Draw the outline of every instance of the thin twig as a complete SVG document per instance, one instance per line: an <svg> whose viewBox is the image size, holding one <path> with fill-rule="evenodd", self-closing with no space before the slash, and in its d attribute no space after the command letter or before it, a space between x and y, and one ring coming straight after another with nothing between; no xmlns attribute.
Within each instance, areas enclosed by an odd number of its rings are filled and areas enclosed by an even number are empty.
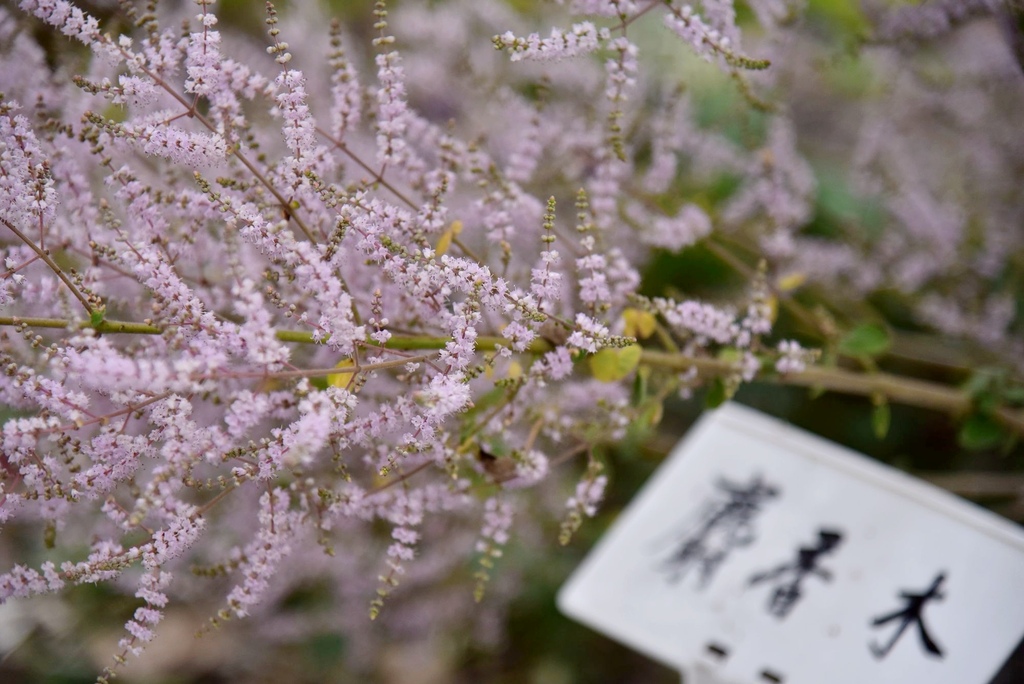
<svg viewBox="0 0 1024 684"><path fill-rule="evenodd" d="M71 281L64 272L52 259L47 252L37 245L10 222L6 219L0 217L0 221L39 256L57 276L69 288L72 293L80 302L90 315L93 313L93 309L89 301L78 289Z"/></svg>
<svg viewBox="0 0 1024 684"><path fill-rule="evenodd" d="M139 64L139 69L176 100L186 109L184 115L195 119L211 132L218 134L217 128L182 95L154 72L143 64ZM234 145L229 149L229 153L241 162L253 175L275 198L281 207L288 208L289 202L255 165L242 153L240 145ZM289 209L288 214L310 242L316 243L316 239L300 217L293 211ZM113 41L108 39L108 43L122 54L127 61L131 62L130 56Z"/></svg>
<svg viewBox="0 0 1024 684"><path fill-rule="evenodd" d="M663 0L652 0L649 4L632 16L625 20L620 22L617 26L613 27L613 30L620 30L624 35L626 32L626 28L631 24L658 6L663 4Z"/></svg>
<svg viewBox="0 0 1024 684"><path fill-rule="evenodd" d="M381 484L367 491L365 495L367 497L375 495L393 486L404 482L414 475L424 470L434 462L428 460L395 478Z"/></svg>

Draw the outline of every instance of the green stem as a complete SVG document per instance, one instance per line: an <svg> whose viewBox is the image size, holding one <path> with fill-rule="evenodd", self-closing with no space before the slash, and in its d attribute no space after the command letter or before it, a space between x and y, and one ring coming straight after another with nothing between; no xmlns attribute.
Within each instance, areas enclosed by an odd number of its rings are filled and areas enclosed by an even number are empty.
<svg viewBox="0 0 1024 684"><path fill-rule="evenodd" d="M973 409L973 401L969 393L949 386L908 377L878 372L867 373L845 370L840 367L809 367L803 372L768 378L771 382L871 397L881 396L892 402L940 411L956 416L965 415ZM736 373L735 364L726 360L688 356L678 353L644 349L640 363L646 366L679 372L695 367L702 378L722 377ZM383 347L396 350L422 350L443 349L451 338L441 336L394 335ZM73 322L63 319L0 317L0 326L25 326L61 329L94 327L85 321ZM160 334L164 330L152 325L127 321L104 320L94 328L102 333ZM1024 411L1000 406L992 415L1006 427L1019 435L1024 435ZM284 342L313 343L313 332L280 330L275 333L276 338ZM476 339L476 349L489 352L500 345L508 345L508 340L498 336L481 336ZM553 349L550 342L537 338L528 345L526 353L541 354ZM377 343L368 340L368 346L379 347Z"/></svg>
<svg viewBox="0 0 1024 684"><path fill-rule="evenodd" d="M932 382L884 373L862 373L834 367L809 367L805 371L765 379L787 385L800 386L869 397L881 396L895 403L936 410L959 416L970 412L973 407L972 397L965 391ZM737 372L732 362L718 359L694 358L672 353L644 350L640 364L682 372L695 367L702 378L719 377ZM994 417L1017 434L1024 435L1024 411L999 406L994 412Z"/></svg>
<svg viewBox="0 0 1024 684"><path fill-rule="evenodd" d="M71 321L64 319L8 316L0 318L0 326L23 326L39 328L64 329L73 328L81 329L94 328L97 332L107 334L134 334L157 335L162 334L166 329L149 324L130 321L105 320L94 326L89 321ZM403 350L424 350L443 349L451 339L447 337L435 336L395 335L383 346L388 349ZM277 330L274 337L284 342L311 344L315 343L313 332L290 330ZM480 336L476 341L477 350L492 351L499 346L509 346L509 340L498 336ZM536 339L528 345L526 352L533 354L540 354L552 350L551 344L542 339ZM381 347L377 342L367 341L369 347Z"/></svg>
<svg viewBox="0 0 1024 684"><path fill-rule="evenodd" d="M14 317L0 317L0 326L23 326L39 328L64 329L72 328L83 329L92 328L101 333L154 334L161 334L163 329L149 324L127 321L104 320L95 325L88 321L71 321L64 319L26 317L12 316Z"/></svg>

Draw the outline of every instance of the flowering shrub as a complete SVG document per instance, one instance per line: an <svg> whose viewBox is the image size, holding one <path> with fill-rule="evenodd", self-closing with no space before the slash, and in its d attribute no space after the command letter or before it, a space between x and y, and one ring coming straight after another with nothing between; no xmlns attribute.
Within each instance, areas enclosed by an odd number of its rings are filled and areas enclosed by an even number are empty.
<svg viewBox="0 0 1024 684"><path fill-rule="evenodd" d="M606 484L604 447L655 428L665 399L704 386L713 405L755 378L868 395L883 433L891 400L964 415L963 440L987 447L1024 428L1020 410L1022 233L1023 141L1011 113L1024 107L1021 71L1007 42L993 41L995 0L875 12L877 29L855 57L836 56L788 0L749 0L741 33L732 1L578 0L547 8L557 26L545 35L530 30L538 15L520 15L498 0L374 6L372 33L322 21L322 7L299 1L283 19L267 4L268 42L221 28L213 0L198 0L194 8L95 4L93 14L65 0L23 0L0 11L0 242L6 269L0 281L3 429L0 459L0 602L100 582L137 600L103 681L152 640L175 604L202 605L212 625L253 615L258 636L287 640L328 628L343 632L366 663L378 633L475 628L481 641L499 639L502 611L516 591L516 576L500 572L502 551L512 536L533 534L530 512L561 519L562 544L598 509ZM747 279L746 294L713 303L643 287L643 273L653 257L697 244L712 252ZM655 38L675 40L723 74L749 127L740 137L701 124L680 69L641 58ZM890 324L964 339L967 367L998 366L965 390L877 371L886 354L914 356ZM815 72L811 55L830 55L864 72L841 107L814 94L831 67ZM284 608L294 591L320 583L330 608L297 617ZM818 109L841 120L812 130L842 132L833 140L800 140L801 125ZM828 169L842 158L842 196L824 207L837 186ZM772 334L781 311L789 335ZM803 154L803 146L825 148L817 160Z"/></svg>

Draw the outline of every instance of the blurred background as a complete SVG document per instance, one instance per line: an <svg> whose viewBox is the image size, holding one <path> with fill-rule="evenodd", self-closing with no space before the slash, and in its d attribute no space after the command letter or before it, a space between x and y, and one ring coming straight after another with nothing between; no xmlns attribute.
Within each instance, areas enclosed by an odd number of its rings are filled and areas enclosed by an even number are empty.
<svg viewBox="0 0 1024 684"><path fill-rule="evenodd" d="M426 684L488 682L499 684L659 684L679 681L679 675L558 614L553 599L560 586L708 404L706 390L698 389L690 399L671 399L657 428L631 430L628 438L603 454L609 481L606 501L596 517L587 521L568 546L558 546L558 518L542 519L526 534L514 534L495 573L498 594L503 573L514 579L506 608L497 616L500 638L482 646L470 627L412 638L384 637L372 660L351 668L351 645L341 633L325 631L310 638L252 649L239 622L193 637L208 616L196 608L172 609L144 657L128 665L121 681L160 684L214 684L222 682L378 682L382 684ZM932 411L891 404L883 426L871 400L755 382L740 389L735 400L920 477L1017 522L1024 522L1024 446L988 425L970 425ZM792 82L790 105L801 148L818 180L807 235L841 236L853 225L868 231L877 229L881 207L859 195L844 172L850 144L852 106L873 94L873 61L862 58L857 48L875 16L891 3L860 4L857 0L808 0L802 31L819 48L804 66L805 80ZM0 607L0 683L90 683L108 659L137 601L101 585L75 587L59 597L44 597ZM933 332L910 314L906 295L882 288L865 301L847 301L841 292L811 285L793 290L792 299L799 307L842 322L846 316L879 321L887 332L886 348L871 359L876 368L944 383L984 388L1015 382L1000 358L975 342ZM742 145L765 137L766 115L749 106L733 80L694 58L660 27L638 23L633 39L642 45L648 68L676 69L685 83L698 123ZM753 248L737 248L724 255L714 244L699 244L678 253L658 253L644 273L644 293L729 301L743 295L760 256ZM947 43L910 46L935 62L936 80L941 82L942 51L993 43L1006 55L1012 55L1012 34L985 17L966 22ZM222 21L259 37L264 29L262 3L226 0L216 6ZM353 36L371 34L373 3L368 0L331 0L327 12L342 19ZM710 182L683 184L679 192L712 209L735 192L739 179L726 173ZM779 306L775 335L816 347L826 342L789 307ZM324 587L311 586L281 598L282 606L299 620L317 611ZM1021 649L999 678L999 684L1024 683ZM510 7L530 18L548 13L549 3L509 0ZM115 3L84 2L99 15L116 12ZM751 9L737 2L740 28L752 24ZM992 117L1016 117L1017 127L1024 121L1020 109L988 112ZM2 544L17 547L21 540L6 531ZM1024 289L1016 287L1016 310L1024 308ZM414 2L393 2L395 15ZM289 2L276 6L287 16ZM367 621L366 631L380 627Z"/></svg>

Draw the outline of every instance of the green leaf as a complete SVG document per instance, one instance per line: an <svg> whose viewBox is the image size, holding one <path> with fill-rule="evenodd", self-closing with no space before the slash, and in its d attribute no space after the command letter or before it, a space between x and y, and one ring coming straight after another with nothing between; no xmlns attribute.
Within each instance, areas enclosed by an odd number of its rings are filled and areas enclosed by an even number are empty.
<svg viewBox="0 0 1024 684"><path fill-rule="evenodd" d="M990 416L975 413L968 417L962 425L958 434L958 442L963 448L971 450L984 450L993 448L1002 442L1006 435L1004 429Z"/></svg>
<svg viewBox="0 0 1024 684"><path fill-rule="evenodd" d="M883 440L887 436L891 423L891 410L888 402L883 402L875 406L872 413L872 426L874 434L879 440Z"/></svg>
<svg viewBox="0 0 1024 684"><path fill-rule="evenodd" d="M653 399L648 401L638 416L637 421L641 426L647 429L653 428L660 424L664 414L664 410L662 402Z"/></svg>
<svg viewBox="0 0 1024 684"><path fill-rule="evenodd" d="M734 347L722 347L715 356L720 360L735 364L735 363L739 363L743 356L742 352L738 349Z"/></svg>
<svg viewBox="0 0 1024 684"><path fill-rule="evenodd" d="M993 387L995 378L989 370L985 369L980 369L973 372L969 378L961 385L962 389L973 397L977 397L991 392Z"/></svg>
<svg viewBox="0 0 1024 684"><path fill-rule="evenodd" d="M720 378L715 378L711 383L705 396L705 407L714 409L720 406L728 400L731 394L728 389L725 382Z"/></svg>
<svg viewBox="0 0 1024 684"><path fill-rule="evenodd" d="M96 310L95 310L90 313L90 325L95 328L102 324L104 320L105 316L105 309L101 308Z"/></svg>
<svg viewBox="0 0 1024 684"><path fill-rule="evenodd" d="M887 331L884 327L878 324L869 323L860 325L848 332L839 342L839 351L843 354L848 356L875 357L885 353L891 345L891 340Z"/></svg>
<svg viewBox="0 0 1024 684"><path fill-rule="evenodd" d="M46 525L44 532L44 544L47 549L52 549L55 547L55 543L57 531L56 523L50 520Z"/></svg>
<svg viewBox="0 0 1024 684"><path fill-rule="evenodd" d="M640 406L646 399L648 395L648 383L651 373L651 369L648 365L644 367L639 368L635 376L631 393L631 404L635 406Z"/></svg>
<svg viewBox="0 0 1024 684"><path fill-rule="evenodd" d="M639 364L643 349L638 345L634 344L620 348L608 348L602 349L589 358L589 362L592 374L597 379L603 382L614 382L622 379L629 375Z"/></svg>
<svg viewBox="0 0 1024 684"><path fill-rule="evenodd" d="M1014 405L1024 405L1024 387L1010 387L1003 391L1003 396L1007 403Z"/></svg>
<svg viewBox="0 0 1024 684"><path fill-rule="evenodd" d="M991 393L978 395L974 399L975 410L983 414L992 414L1001 405L1002 400L995 392Z"/></svg>
<svg viewBox="0 0 1024 684"><path fill-rule="evenodd" d="M856 37L868 35L870 31L870 23L861 9L860 4L854 0L810 0L807 11L808 15L830 30L837 33L842 32Z"/></svg>
<svg viewBox="0 0 1024 684"><path fill-rule="evenodd" d="M627 441L631 443L643 443L649 438L652 432L660 423L664 414L663 403L654 398L649 398L638 409L636 416L629 424L627 431Z"/></svg>

